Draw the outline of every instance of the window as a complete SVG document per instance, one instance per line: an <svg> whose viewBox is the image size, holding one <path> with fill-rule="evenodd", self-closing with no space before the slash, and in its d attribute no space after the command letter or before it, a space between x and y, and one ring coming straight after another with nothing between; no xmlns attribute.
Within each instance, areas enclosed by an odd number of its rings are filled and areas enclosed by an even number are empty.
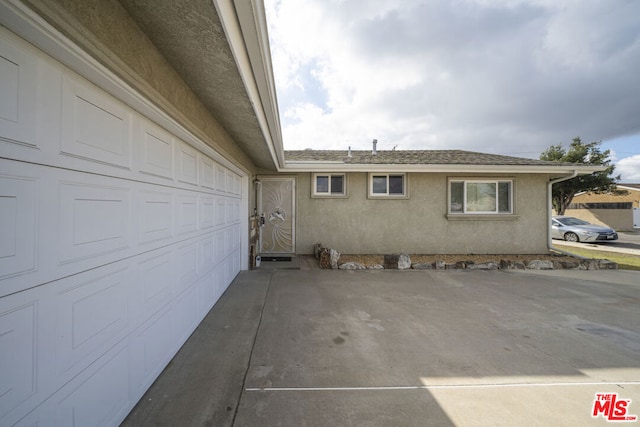
<svg viewBox="0 0 640 427"><path fill-rule="evenodd" d="M345 174L324 174L318 173L313 175L313 196L346 196Z"/></svg>
<svg viewBox="0 0 640 427"><path fill-rule="evenodd" d="M454 214L513 214L513 180L449 180L449 213Z"/></svg>
<svg viewBox="0 0 640 427"><path fill-rule="evenodd" d="M369 175L369 189L370 187L369 195L373 197L404 197L407 195L406 188L406 174L381 174L373 173Z"/></svg>

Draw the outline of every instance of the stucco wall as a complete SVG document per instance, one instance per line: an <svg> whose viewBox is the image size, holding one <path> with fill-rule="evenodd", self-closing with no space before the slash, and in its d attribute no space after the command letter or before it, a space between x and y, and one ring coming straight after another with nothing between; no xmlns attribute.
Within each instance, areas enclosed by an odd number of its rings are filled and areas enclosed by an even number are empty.
<svg viewBox="0 0 640 427"><path fill-rule="evenodd" d="M117 0L25 0L25 3L57 29L134 88L143 94L199 138L240 167L252 173L255 169L253 163L216 119L180 77Z"/></svg>
<svg viewBox="0 0 640 427"><path fill-rule="evenodd" d="M633 209L566 209L565 215L579 218L592 223L613 228L620 231L633 230ZM627 194L621 195L586 193L578 195L573 198L572 203L632 203L632 207L640 207L640 191L634 190L629 190Z"/></svg>
<svg viewBox="0 0 640 427"><path fill-rule="evenodd" d="M636 190L631 190L623 195L616 195L605 193L606 194L585 193L574 196L572 203L622 203L629 202L633 204L633 207L640 207L640 191Z"/></svg>
<svg viewBox="0 0 640 427"><path fill-rule="evenodd" d="M565 215L579 218L591 223L606 226L621 231L633 230L633 209L566 209Z"/></svg>
<svg viewBox="0 0 640 427"><path fill-rule="evenodd" d="M297 250L300 254L311 253L314 244L320 242L326 247L334 248L342 253L379 254L404 252L430 254L501 254L505 253L538 254L547 252L547 201L546 190L547 176L525 175L516 177L514 183L514 202L517 220L451 220L447 218L447 174L409 174L409 198L401 200L373 200L367 198L367 173L349 173L348 178L348 199L325 199L311 198L311 174L297 174L297 214L296 218Z"/></svg>

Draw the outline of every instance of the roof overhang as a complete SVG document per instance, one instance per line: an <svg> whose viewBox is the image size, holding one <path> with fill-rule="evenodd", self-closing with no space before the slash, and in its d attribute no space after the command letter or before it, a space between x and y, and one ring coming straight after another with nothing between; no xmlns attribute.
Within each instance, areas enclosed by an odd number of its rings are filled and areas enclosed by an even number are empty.
<svg viewBox="0 0 640 427"><path fill-rule="evenodd" d="M263 142L269 152L275 168L279 170L285 164L281 129L268 35L266 16L263 0L213 0L240 74L264 138ZM260 167L262 162L256 162Z"/></svg>
<svg viewBox="0 0 640 427"><path fill-rule="evenodd" d="M186 0L178 2L171 0L119 0L131 17L236 143L258 168L277 170L285 163L268 39L263 0ZM4 25L86 78L155 120L157 110L152 101L139 101L132 93L129 84L118 77L127 74L110 59L108 63L120 72L115 74L105 70L101 63L80 48L20 0L5 0L0 3L0 23ZM59 11L55 4L35 2L56 16L47 16L61 26L70 15ZM66 29L73 27L70 23Z"/></svg>
<svg viewBox="0 0 640 427"><path fill-rule="evenodd" d="M284 165L284 154L268 37L266 17L263 0L119 0L129 14L205 106L258 168L276 170Z"/></svg>
<svg viewBox="0 0 640 427"><path fill-rule="evenodd" d="M552 165L546 166L500 165L477 165L455 164L440 165L436 164L349 164L341 162L286 161L285 167L280 170L284 172L296 173L311 172L374 172L399 173L413 172L418 173L445 173L468 174L545 174L555 178L572 174L577 171L577 175L587 175L607 169L601 166L591 166L583 165L569 166L565 165L559 166Z"/></svg>

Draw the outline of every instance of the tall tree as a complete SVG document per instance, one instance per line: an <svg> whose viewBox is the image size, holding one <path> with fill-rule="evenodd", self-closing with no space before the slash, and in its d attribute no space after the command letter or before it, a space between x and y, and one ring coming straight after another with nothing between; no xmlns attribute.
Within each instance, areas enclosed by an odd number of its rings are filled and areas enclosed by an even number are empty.
<svg viewBox="0 0 640 427"><path fill-rule="evenodd" d="M540 159L549 161L574 163L579 164L605 166L606 170L589 175L579 176L572 179L554 184L552 190L552 204L558 215L563 215L576 193L583 192L625 194L626 191L617 189L616 182L620 180L620 175L613 176L615 165L611 164L610 155L610 150L600 151L601 141L583 143L579 137L575 137L567 150L563 149L562 144L552 145L540 155Z"/></svg>

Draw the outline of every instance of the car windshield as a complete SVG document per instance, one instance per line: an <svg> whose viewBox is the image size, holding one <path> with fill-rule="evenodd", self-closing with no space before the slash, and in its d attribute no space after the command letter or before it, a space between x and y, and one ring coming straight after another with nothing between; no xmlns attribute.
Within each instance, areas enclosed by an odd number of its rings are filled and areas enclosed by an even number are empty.
<svg viewBox="0 0 640 427"><path fill-rule="evenodd" d="M562 218L556 218L556 220L564 225L569 226L588 225L589 223L580 219L572 217L564 217Z"/></svg>

